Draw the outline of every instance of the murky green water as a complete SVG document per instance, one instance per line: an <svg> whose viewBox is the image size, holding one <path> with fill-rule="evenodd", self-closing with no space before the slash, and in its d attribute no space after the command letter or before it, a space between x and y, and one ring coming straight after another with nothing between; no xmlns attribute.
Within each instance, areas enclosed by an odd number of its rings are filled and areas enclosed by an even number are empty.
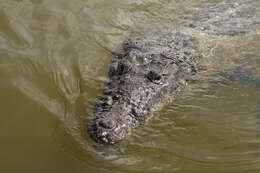
<svg viewBox="0 0 260 173"><path fill-rule="evenodd" d="M102 87L107 75L108 66L113 56L113 52L120 43L128 36L131 31L146 30L153 32L159 32L164 29L180 30L191 15L205 5L213 6L226 0L192 0L188 1L132 0L54 0L0 0L0 158L0 172L12 173L49 172L53 173L90 172L158 172L199 173L256 173L260 171L260 81L254 80L238 80L230 81L218 72L241 65L256 69L253 78L260 80L260 31L259 23L253 26L249 25L250 33L236 37L224 37L210 38L200 33L202 46L204 51L207 70L202 73L200 81L191 84L170 103L165 105L146 125L135 130L131 136L118 145L100 149L88 136L86 132L87 123L91 120L93 107L100 96ZM244 3L254 3L254 9L259 15L260 5L259 0L245 0ZM199 32L187 30L191 34L195 35ZM233 0L234 4L242 2ZM242 75L249 75L245 71Z"/></svg>

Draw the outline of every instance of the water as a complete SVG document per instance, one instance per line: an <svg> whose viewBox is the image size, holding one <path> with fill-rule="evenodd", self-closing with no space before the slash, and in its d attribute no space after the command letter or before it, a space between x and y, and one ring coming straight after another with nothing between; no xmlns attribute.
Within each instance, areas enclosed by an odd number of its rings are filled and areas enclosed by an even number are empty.
<svg viewBox="0 0 260 173"><path fill-rule="evenodd" d="M234 37L225 36L211 37L203 27L215 20L205 21L203 16L194 14L208 14L202 10L209 6L216 7L219 3L226 4L225 0L158 1L150 0L137 1L103 0L77 0L73 1L65 0L0 0L0 152L0 171L9 173L20 172L61 172L65 173L74 172L167 172L216 173L220 172L235 173L256 173L260 171L260 94L259 81L233 78L222 72L242 65L254 70L253 79L260 79L260 32L258 22L248 24L250 33ZM158 33L162 30L181 30L199 37L205 57L206 70L202 72L200 81L190 84L171 102L166 104L146 125L135 130L131 136L121 143L115 146L103 148L98 147L88 136L86 132L87 124L92 118L92 113L95 103L101 95L101 90L106 79L109 64L116 48L131 32L145 30L151 32ZM260 5L257 0L246 0L244 1L232 1L232 5L254 3L254 9L259 15ZM193 20L197 20L197 25L202 28L182 30ZM241 72L242 77L247 76L248 72Z"/></svg>

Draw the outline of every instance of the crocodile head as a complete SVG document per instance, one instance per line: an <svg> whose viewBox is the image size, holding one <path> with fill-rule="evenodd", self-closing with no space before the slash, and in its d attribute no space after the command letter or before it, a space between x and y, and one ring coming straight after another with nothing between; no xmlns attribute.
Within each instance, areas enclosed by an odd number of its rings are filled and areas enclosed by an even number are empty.
<svg viewBox="0 0 260 173"><path fill-rule="evenodd" d="M191 77L192 73L196 73L196 56L194 52L194 39L191 37L180 33L178 34L167 34L162 36L140 37L135 36L131 37L121 45L122 49L120 53L116 54L110 66L108 80L108 82L104 84L103 94L101 98L94 108L94 118L89 125L88 130L89 136L98 143L107 144L113 144L124 139L131 130L141 124L144 124L154 110L155 112L168 92L174 93L179 90L184 81L187 76Z"/></svg>

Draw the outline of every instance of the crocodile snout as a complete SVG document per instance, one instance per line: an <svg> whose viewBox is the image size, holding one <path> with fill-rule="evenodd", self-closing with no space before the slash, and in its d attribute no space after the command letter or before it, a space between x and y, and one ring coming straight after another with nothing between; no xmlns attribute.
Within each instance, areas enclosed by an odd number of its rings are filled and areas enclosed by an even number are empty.
<svg viewBox="0 0 260 173"><path fill-rule="evenodd" d="M89 133L91 138L95 140L97 143L108 144L112 144L116 143L120 141L125 137L126 133L126 129L120 124L112 117L109 117L105 116L107 117L103 117L93 120L89 125L88 131Z"/></svg>

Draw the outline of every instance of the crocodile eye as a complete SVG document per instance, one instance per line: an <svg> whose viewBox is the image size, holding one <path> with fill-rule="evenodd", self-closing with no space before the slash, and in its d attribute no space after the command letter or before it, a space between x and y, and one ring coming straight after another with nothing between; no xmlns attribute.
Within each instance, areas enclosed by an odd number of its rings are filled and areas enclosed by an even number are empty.
<svg viewBox="0 0 260 173"><path fill-rule="evenodd" d="M109 71L109 76L113 76L117 74L116 73L117 70L115 66L110 66Z"/></svg>
<svg viewBox="0 0 260 173"><path fill-rule="evenodd" d="M147 77L150 81L155 83L159 83L161 79L161 74L160 76L157 72L153 71L150 71L147 75Z"/></svg>
<svg viewBox="0 0 260 173"><path fill-rule="evenodd" d="M126 73L130 71L131 70L131 66L129 64L125 63L120 63L118 66L118 71L119 75L125 74Z"/></svg>

